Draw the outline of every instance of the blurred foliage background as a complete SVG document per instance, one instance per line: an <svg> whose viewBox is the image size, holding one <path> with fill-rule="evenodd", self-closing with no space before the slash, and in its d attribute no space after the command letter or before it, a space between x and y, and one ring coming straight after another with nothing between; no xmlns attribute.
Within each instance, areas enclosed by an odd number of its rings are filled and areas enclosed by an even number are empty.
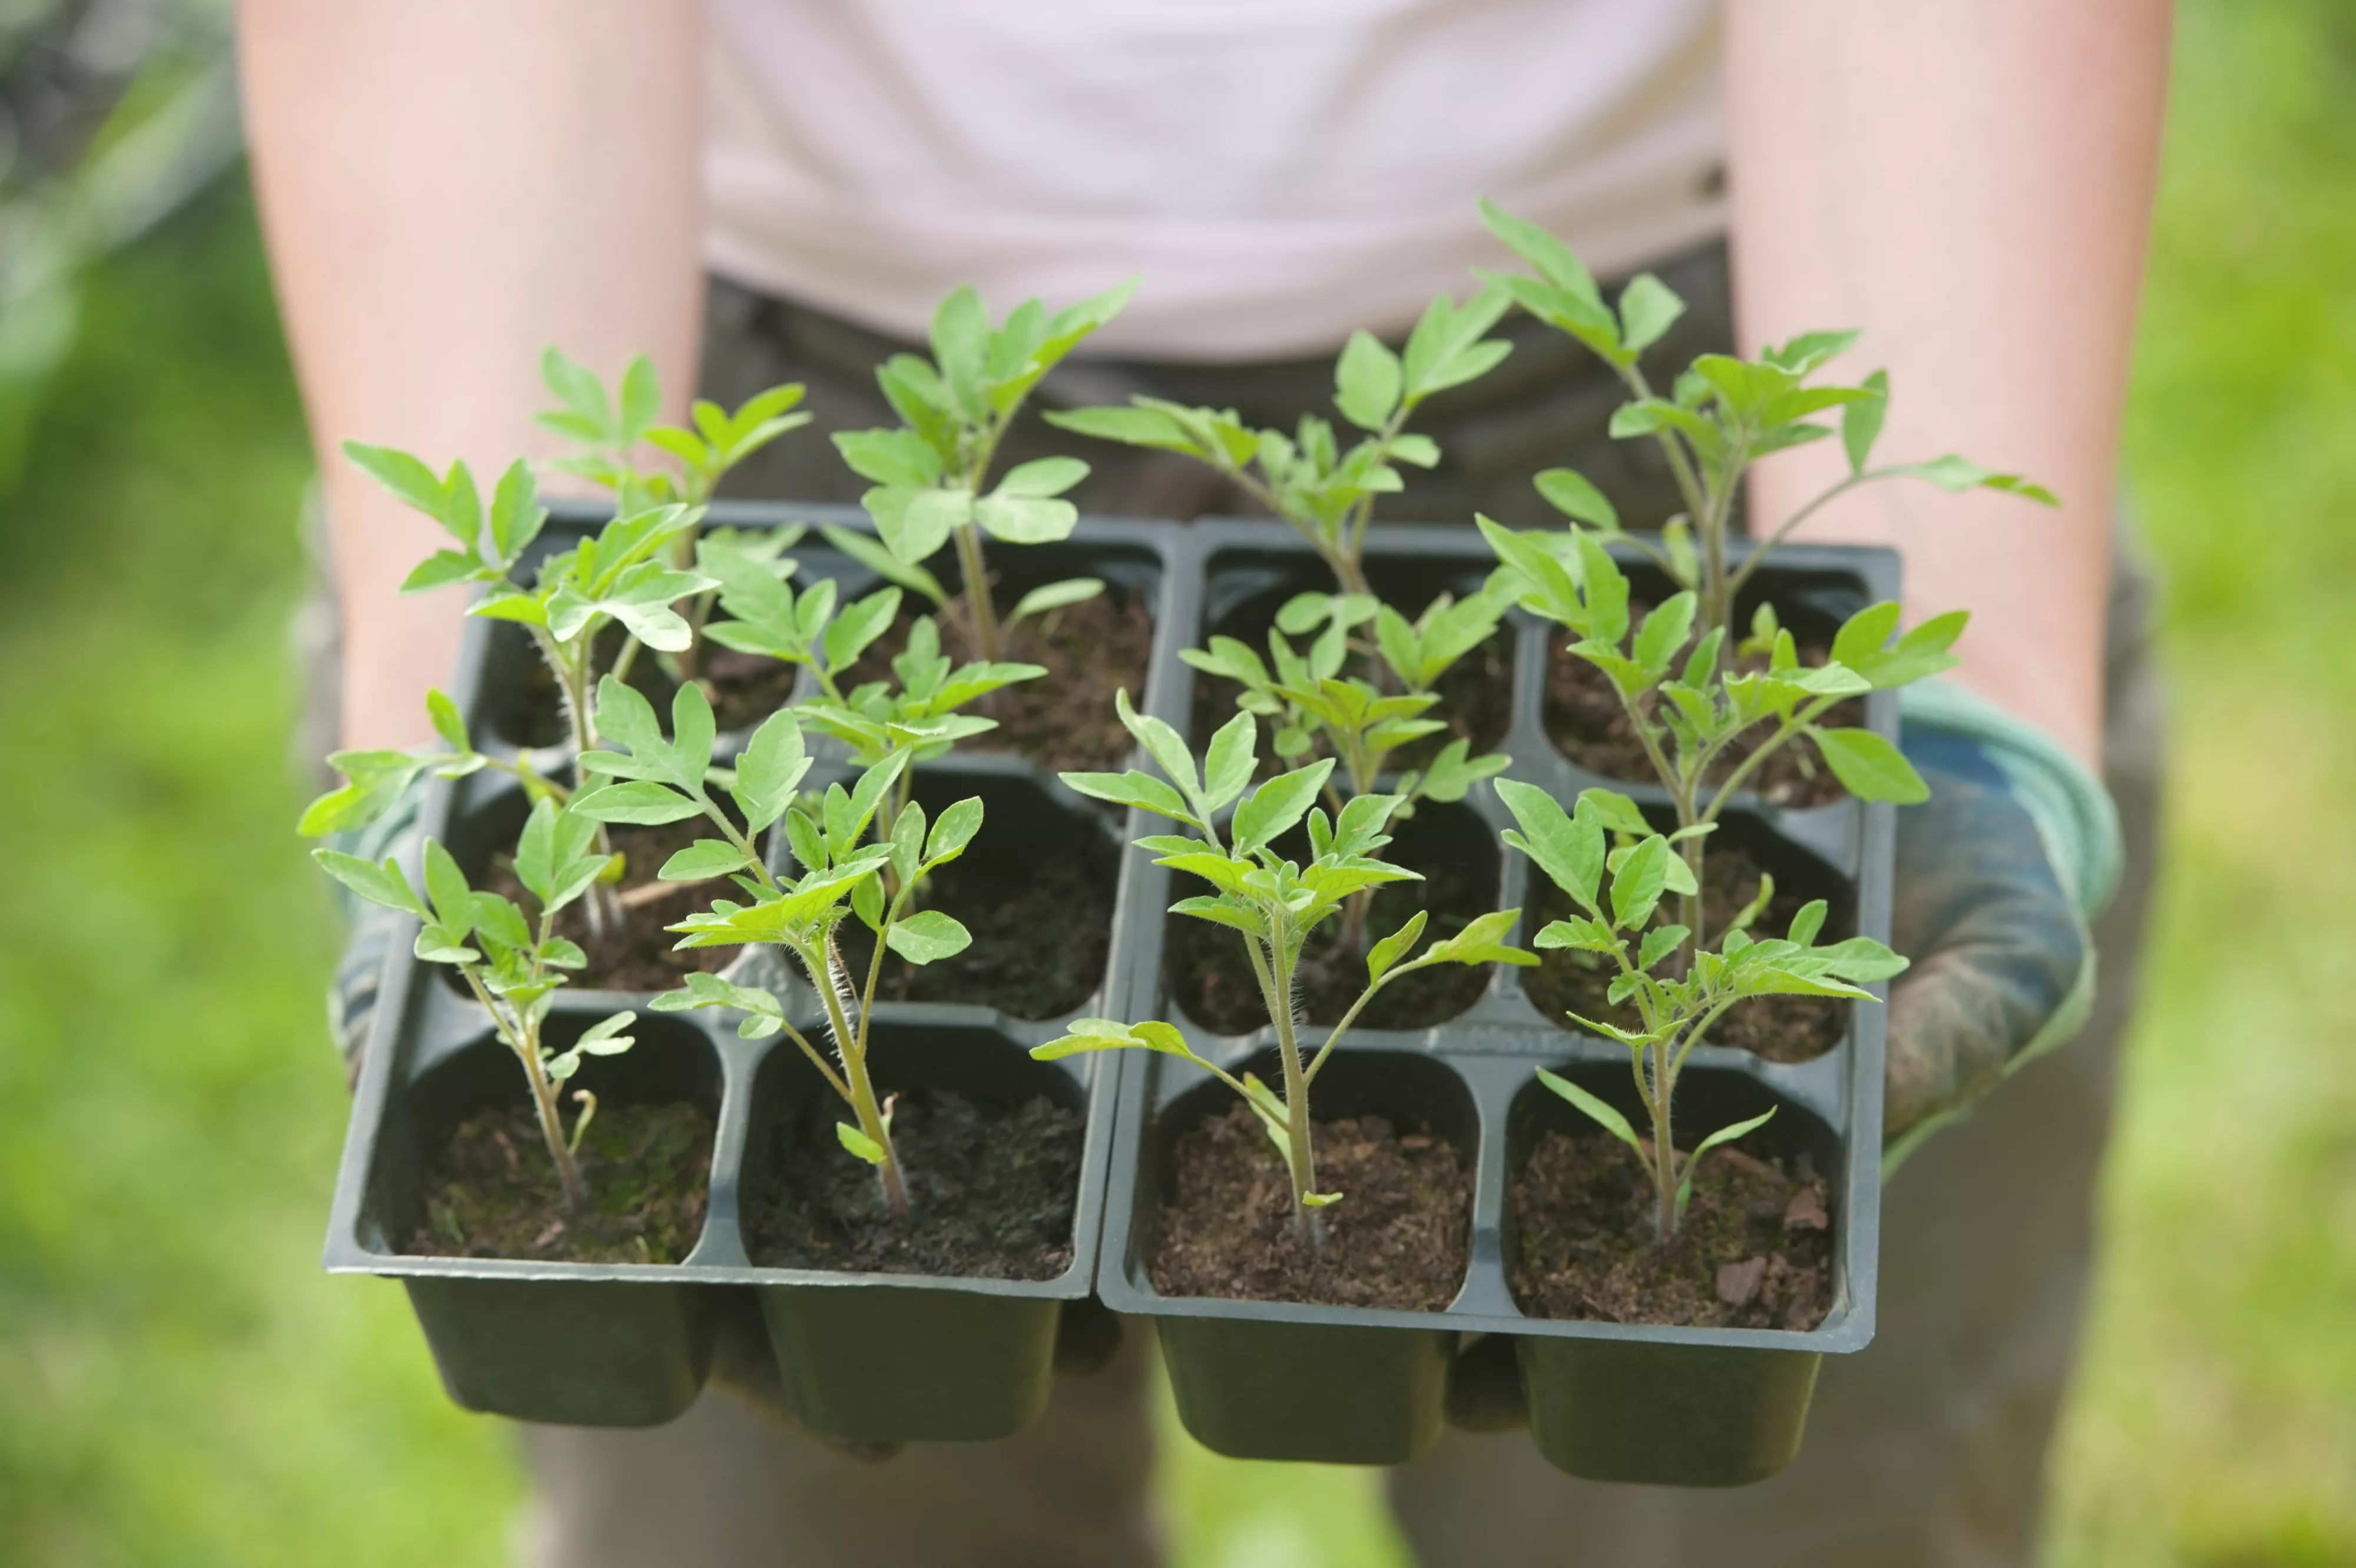
<svg viewBox="0 0 2356 1568"><path fill-rule="evenodd" d="M34 1567L501 1563L521 1485L506 1434L446 1404L396 1286L321 1275L316 1261L345 1108L318 1003L335 938L326 897L288 831L301 794L287 741L299 690L286 636L303 571L294 522L309 461L243 183L208 177L227 159L218 7L0 0L0 1562ZM2058 1568L2351 1568L2356 1556L2356 1001L2339 979L2356 930L2356 822L2337 786L2356 773L2356 643L2347 637L2356 515L2356 10L2342 0L2185 0L2162 205L2129 423L2127 465L2169 585L2166 630L2176 714L2168 868L2106 1195L2107 1243L2085 1364L2056 1459L2048 1560ZM1173 1441L1165 1480L1183 1568L1387 1568L1405 1563L1364 1474L1226 1464Z"/></svg>

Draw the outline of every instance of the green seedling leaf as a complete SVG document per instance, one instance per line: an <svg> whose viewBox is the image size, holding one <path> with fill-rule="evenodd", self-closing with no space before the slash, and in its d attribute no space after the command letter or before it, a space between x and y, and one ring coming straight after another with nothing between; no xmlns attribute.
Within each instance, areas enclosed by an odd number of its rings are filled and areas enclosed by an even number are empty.
<svg viewBox="0 0 2356 1568"><path fill-rule="evenodd" d="M1887 643L1898 627L1901 610L1897 601L1882 601L1870 606L1847 618L1836 636L1829 657L1836 662L1862 672L1879 658Z"/></svg>
<svg viewBox="0 0 2356 1568"><path fill-rule="evenodd" d="M1762 872L1758 892L1730 920L1726 929L1729 933L1745 931L1761 918L1772 902L1777 888L1772 874ZM1794 935L1791 940L1804 945L1815 936L1815 929L1810 927L1806 939ZM1798 929L1798 918L1795 916L1794 929Z"/></svg>
<svg viewBox="0 0 2356 1568"><path fill-rule="evenodd" d="M1637 968L1648 972L1663 959L1677 950L1691 934L1689 928L1682 925L1655 927L1645 934L1640 952Z"/></svg>
<svg viewBox="0 0 2356 1568"><path fill-rule="evenodd" d="M1958 492L1980 488L2012 494L2045 506L2059 507L2059 499L2049 489L2018 475L1990 470L1953 453L1929 461L1899 467L1889 471L1916 475L1944 490Z"/></svg>
<svg viewBox="0 0 2356 1568"><path fill-rule="evenodd" d="M1076 578L1044 585L1025 594L1005 618L1003 626L1010 628L1027 618L1046 613L1098 596L1105 590L1103 580L1093 578Z"/></svg>
<svg viewBox="0 0 2356 1568"><path fill-rule="evenodd" d="M1669 863L1676 858L1664 837L1654 835L1644 840L1628 854L1614 875L1612 889L1612 918L1616 929L1631 930L1640 928L1651 916L1667 885Z"/></svg>
<svg viewBox="0 0 2356 1568"><path fill-rule="evenodd" d="M1534 480L1535 489L1550 506L1575 521L1588 523L1610 532L1618 532L1621 525L1616 509L1605 495L1584 477L1569 467L1557 467L1538 472Z"/></svg>
<svg viewBox="0 0 2356 1568"><path fill-rule="evenodd" d="M1508 832L1504 842L1529 856L1575 903L1593 913L1598 909L1598 891L1605 859L1604 830L1597 807L1582 798L1577 816L1566 814L1559 803L1540 788L1516 780L1499 779L1493 786L1520 825L1520 832Z"/></svg>
<svg viewBox="0 0 2356 1568"><path fill-rule="evenodd" d="M1159 717L1136 713L1124 688L1116 693L1116 711L1124 725L1187 798L1200 794L1200 784L1190 751L1174 728Z"/></svg>
<svg viewBox="0 0 2356 1568"><path fill-rule="evenodd" d="M811 765L798 722L790 711L779 711L762 723L737 760L730 793L747 820L747 832L755 835L770 827L790 804Z"/></svg>
<svg viewBox="0 0 2356 1568"><path fill-rule="evenodd" d="M604 1057L626 1053L636 1043L634 1036L620 1033L635 1022L636 1014L629 1010L623 1010L613 1014L593 1025L581 1035L573 1048L574 1052Z"/></svg>
<svg viewBox="0 0 2356 1568"><path fill-rule="evenodd" d="M1533 966L1540 961L1536 954L1505 943L1504 940L1519 919L1520 909L1511 908L1482 914L1454 935L1431 945L1425 954L1426 959L1467 964L1502 962L1523 967Z"/></svg>
<svg viewBox="0 0 2356 1568"><path fill-rule="evenodd" d="M1061 456L1035 459L1020 465L1007 472L992 493L1004 497L1050 498L1061 496L1086 478L1089 471L1088 465L1080 459Z"/></svg>
<svg viewBox="0 0 2356 1568"><path fill-rule="evenodd" d="M1369 985L1377 983L1414 945L1420 938L1427 925L1427 912L1419 909L1408 921L1390 935L1377 941L1368 952L1367 969Z"/></svg>
<svg viewBox="0 0 2356 1568"><path fill-rule="evenodd" d="M474 893L455 859L439 843L429 839L424 843L423 858L425 893L438 921L451 932L454 940L463 940L473 929L476 920Z"/></svg>
<svg viewBox="0 0 2356 1568"><path fill-rule="evenodd" d="M598 786L575 796L570 805L573 811L593 822L650 825L669 823L702 814L699 803L664 785L649 780L633 780Z"/></svg>
<svg viewBox="0 0 2356 1568"><path fill-rule="evenodd" d="M452 699L437 688L428 691L426 702L429 717L437 734L453 751L464 753L473 751L463 717Z"/></svg>
<svg viewBox="0 0 2356 1568"><path fill-rule="evenodd" d="M315 862L353 893L367 901L429 920L433 917L423 900L413 891L392 856L388 855L380 864L330 849L322 848L312 851Z"/></svg>
<svg viewBox="0 0 2356 1568"><path fill-rule="evenodd" d="M1367 431L1380 431L1398 404L1403 388L1403 370L1398 357L1369 333L1362 329L1353 333L1337 361L1335 405L1351 423Z"/></svg>
<svg viewBox="0 0 2356 1568"><path fill-rule="evenodd" d="M825 525L819 532L829 545L863 565L892 585L920 594L938 607L947 605L949 596L938 579L921 564L901 559L876 540L860 532L837 525Z"/></svg>
<svg viewBox="0 0 2356 1568"><path fill-rule="evenodd" d="M1643 1158L1644 1155L1644 1147L1626 1118L1614 1108L1578 1085L1547 1069L1541 1068L1536 1070L1539 1080L1549 1090L1579 1110L1608 1133L1620 1140Z"/></svg>
<svg viewBox="0 0 2356 1568"><path fill-rule="evenodd" d="M1080 794L1119 805L1140 808L1176 821L1192 822L1194 819L1186 801L1169 783L1139 770L1132 769L1121 774L1067 772L1058 775L1064 783Z"/></svg>
<svg viewBox="0 0 2356 1568"><path fill-rule="evenodd" d="M943 864L958 856L978 833L984 820L983 801L978 798L966 798L949 805L933 824L923 852L924 860L932 865Z"/></svg>
<svg viewBox="0 0 2356 1568"><path fill-rule="evenodd" d="M742 850L723 841L702 839L671 855L656 874L660 880L673 882L699 882L722 876L750 867L754 863Z"/></svg>
<svg viewBox="0 0 2356 1568"><path fill-rule="evenodd" d="M426 763L424 759L402 750L337 751L327 759L348 780L344 787L319 797L307 806L296 827L299 833L312 838L359 828L379 820L396 804Z"/></svg>
<svg viewBox="0 0 2356 1568"><path fill-rule="evenodd" d="M1609 927L1600 920L1583 917L1550 922L1535 934L1532 944L1538 949L1582 950L1607 953L1616 950L1621 944Z"/></svg>
<svg viewBox="0 0 2356 1568"><path fill-rule="evenodd" d="M1774 1108L1760 1115L1721 1129L1702 1140L1686 1160L1683 1176L1676 1197L1676 1213L1681 1217L1690 1197L1696 1170L1705 1154L1713 1148L1736 1140L1767 1122L1774 1114Z"/></svg>
<svg viewBox="0 0 2356 1568"><path fill-rule="evenodd" d="M1065 499L999 493L989 495L971 504L971 519L992 537L1011 543L1030 544L1054 542L1067 538L1077 522L1077 508Z"/></svg>
<svg viewBox="0 0 2356 1568"><path fill-rule="evenodd" d="M1658 340L1685 312L1685 302L1653 274L1644 273L1630 280L1620 299L1622 344L1628 353L1637 355Z"/></svg>
<svg viewBox="0 0 2356 1568"><path fill-rule="evenodd" d="M1903 805L1918 804L1930 798L1928 786L1897 747L1875 732L1855 728L1831 729L1809 726L1806 732L1841 784L1852 794L1864 800L1889 800Z"/></svg>
<svg viewBox="0 0 2356 1568"><path fill-rule="evenodd" d="M1196 1058L1179 1030L1166 1023L1149 1021L1133 1026L1105 1018L1074 1019L1064 1036L1032 1049L1031 1054L1035 1059L1051 1060L1084 1052L1121 1048L1147 1049L1192 1060Z"/></svg>
<svg viewBox="0 0 2356 1568"><path fill-rule="evenodd" d="M1790 925L1787 940L1798 947L1805 948L1812 944L1823 928L1828 910L1827 901L1817 899L1807 903L1795 914ZM1772 892L1772 887L1762 886L1762 895Z"/></svg>
<svg viewBox="0 0 2356 1568"><path fill-rule="evenodd" d="M1203 804L1214 813L1239 798L1257 768L1256 744L1258 725L1249 713L1237 713L1215 733L1205 755L1204 776Z"/></svg>
<svg viewBox="0 0 2356 1568"><path fill-rule="evenodd" d="M971 942L970 933L959 921L939 910L918 910L894 923L885 936L888 946L912 964L924 965L961 953Z"/></svg>
<svg viewBox="0 0 2356 1568"><path fill-rule="evenodd" d="M867 1163L880 1166L885 1164L888 1156L883 1144L852 1124L840 1122L835 1124L838 1138L843 1148Z"/></svg>
<svg viewBox="0 0 2356 1568"><path fill-rule="evenodd" d="M1160 409L1142 406L1107 407L1046 412L1043 417L1052 425L1090 437L1133 446L1177 452L1210 460L1215 453L1194 440L1177 420Z"/></svg>
<svg viewBox="0 0 2356 1568"><path fill-rule="evenodd" d="M1911 962L1877 940L1863 937L1854 937L1811 950L1811 956L1826 965L1826 972L1860 984L1887 980L1907 971Z"/></svg>
<svg viewBox="0 0 2356 1568"><path fill-rule="evenodd" d="M1644 670L1645 684L1657 682L1668 670L1676 654L1686 643L1699 607L1697 595L1688 590L1671 596L1647 616L1631 648L1634 660Z"/></svg>
<svg viewBox="0 0 2356 1568"><path fill-rule="evenodd" d="M1889 378L1886 371L1877 370L1865 378L1861 389L1870 395L1847 403L1842 411L1841 438L1852 475L1863 474L1884 423L1888 407Z"/></svg>
<svg viewBox="0 0 2356 1568"><path fill-rule="evenodd" d="M1235 811L1230 834L1235 854L1241 856L1261 848L1300 822L1317 798L1334 765L1330 757L1267 781L1243 799Z"/></svg>

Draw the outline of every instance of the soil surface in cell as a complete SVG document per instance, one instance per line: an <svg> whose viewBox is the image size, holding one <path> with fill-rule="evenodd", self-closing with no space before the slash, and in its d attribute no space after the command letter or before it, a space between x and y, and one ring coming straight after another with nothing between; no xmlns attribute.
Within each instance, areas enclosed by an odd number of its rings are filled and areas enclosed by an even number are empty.
<svg viewBox="0 0 2356 1568"><path fill-rule="evenodd" d="M746 1173L745 1241L751 1261L763 1266L1027 1280L1051 1280L1069 1269L1084 1135L1084 1116L1042 1096L1014 1109L976 1101L950 1090L916 1090L899 1094L892 1109L892 1138L908 1185L910 1210L904 1218L891 1214L874 1168L841 1147L833 1131L833 1099L762 1169Z"/></svg>
<svg viewBox="0 0 2356 1568"><path fill-rule="evenodd" d="M1825 1318L1832 1295L1832 1236L1825 1183L1804 1156L1772 1163L1724 1145L1706 1155L1678 1234L1667 1246L1655 1246L1654 1191L1629 1148L1610 1137L1548 1131L1512 1182L1509 1196L1520 1235L1512 1284L1523 1310L1546 1317L1667 1326L1810 1330Z"/></svg>
<svg viewBox="0 0 2356 1568"><path fill-rule="evenodd" d="M1305 941L1295 975L1294 1000L1299 1015L1310 1025L1336 1024L1366 986L1365 950L1423 909L1429 916L1424 934L1407 956L1411 958L1496 907L1497 876L1492 861L1462 854L1461 836L1432 831L1432 821L1448 809L1426 804L1416 817L1397 825L1395 843L1381 854L1391 863L1421 874L1423 879L1377 886L1363 925L1364 941L1350 940L1347 909L1328 918ZM1219 1034L1247 1034L1269 1026L1270 1019L1240 931L1191 917L1171 915L1168 970L1172 994L1191 1018ZM1441 964L1388 983L1357 1017L1354 1028L1418 1028L1443 1023L1473 1006L1488 984L1490 965ZM1209 890L1206 884L1183 876L1172 899ZM1279 843L1280 853L1305 860L1308 845L1303 837L1297 843Z"/></svg>
<svg viewBox="0 0 2356 1568"><path fill-rule="evenodd" d="M684 1102L655 1105L600 1103L583 1139L577 1160L590 1197L586 1208L568 1215L556 1167L535 1115L527 1106L484 1111L463 1122L430 1161L424 1177L426 1218L404 1249L414 1255L584 1262L679 1263L694 1249L703 1226L715 1122L703 1107ZM580 1107L564 1101L568 1134Z"/></svg>
<svg viewBox="0 0 2356 1568"><path fill-rule="evenodd" d="M1472 1179L1452 1143L1424 1131L1403 1131L1378 1115L1313 1122L1316 1180L1323 1191L1342 1193L1342 1200L1315 1211L1323 1236L1312 1247L1295 1237L1290 1184L1284 1163L1252 1110L1238 1104L1194 1127L1176 1141L1172 1194L1162 1208L1149 1273L1160 1294L1418 1311L1443 1310L1462 1287L1467 1265Z"/></svg>
<svg viewBox="0 0 2356 1568"><path fill-rule="evenodd" d="M791 704L801 667L766 655L744 652L708 641L700 649L697 672L713 706L716 727L723 731L750 729L777 711Z"/></svg>
<svg viewBox="0 0 2356 1568"><path fill-rule="evenodd" d="M1799 994L1749 998L1731 1008L1710 1031L1708 1043L1745 1049L1768 1060L1789 1063L1808 1060L1836 1047L1847 1031L1852 1001ZM1633 1000L1615 1005L1608 1001L1609 985L1618 968L1606 954L1540 949L1541 963L1520 973L1527 995L1550 1022L1573 1029L1568 1013L1633 1031L1642 1026ZM1762 875L1755 859L1722 833L1711 835L1703 871L1704 929L1713 949L1727 922L1757 897ZM1766 911L1749 928L1756 937L1782 936L1812 893L1780 882ZM1532 875L1530 895L1532 931L1574 913L1567 897L1541 875ZM1665 897L1653 920L1655 925L1676 923L1678 898ZM1818 940L1834 941L1852 933L1830 920Z"/></svg>
<svg viewBox="0 0 2356 1568"><path fill-rule="evenodd" d="M1123 689L1141 707L1153 640L1152 618L1139 598L1110 587L1095 597L1026 619L1003 635L1000 661L1039 664L1047 674L1013 684L970 703L962 712L994 720L1000 727L961 744L961 750L1014 752L1051 770L1116 771L1126 767L1135 745L1117 716L1114 694ZM889 661L903 650L917 613L908 608L837 682L846 694L862 682L895 679ZM959 597L937 617L946 653L960 664L976 660L971 631Z"/></svg>
<svg viewBox="0 0 2356 1568"><path fill-rule="evenodd" d="M690 972L723 970L743 950L736 946L673 950L680 936L665 928L708 906L712 897L736 892L724 879L693 884L664 883L655 875L672 854L701 838L720 836L712 823L701 816L675 823L648 826L614 825L608 829L614 849L625 856L625 875L616 896L623 921L601 936L592 933L585 896L558 912L555 932L579 944L589 961L584 969L568 973L573 987L633 991L661 991L678 988ZM511 850L495 855L483 886L517 903L536 926L539 906L515 876Z"/></svg>
<svg viewBox="0 0 2356 1568"><path fill-rule="evenodd" d="M1423 716L1449 726L1397 749L1386 762L1386 771L1401 772L1428 765L1453 738L1468 738L1472 756L1493 751L1503 740L1512 721L1512 636L1503 629L1453 663L1434 685L1439 700ZM1233 718L1242 686L1234 681L1197 674L1191 710L1192 743L1199 756L1219 727ZM1269 663L1269 634L1288 595L1269 595L1251 600L1212 628L1215 634L1236 638ZM1343 675L1368 680L1378 662L1370 625L1360 628ZM1324 750L1289 759L1275 756L1271 743L1272 730L1262 723L1258 777L1269 778L1327 754ZM1387 693L1400 690L1396 678L1384 664L1379 687ZM1296 650L1306 654L1310 639L1288 639ZM1208 648L1209 632L1199 646Z"/></svg>
<svg viewBox="0 0 2356 1568"><path fill-rule="evenodd" d="M517 746L538 747L568 743L573 738L557 679L537 650L526 640L519 647L519 671L513 707L499 718L495 727L503 737ZM642 647L626 676L626 682L648 698L666 724L676 685L656 655ZM627 633L618 623L608 623L596 636L592 669L599 674L611 670L625 647ZM595 682L592 680L590 696L594 705Z"/></svg>
<svg viewBox="0 0 2356 1568"><path fill-rule="evenodd" d="M1658 779L1615 689L1599 667L1568 651L1568 636L1551 627L1544 715L1547 734L1576 764L1610 779L1649 783ZM1747 778L1743 788L1775 805L1795 808L1825 805L1844 798L1846 791L1804 736L1784 744ZM1721 783L1760 742L1775 732L1773 725L1762 722L1730 743L1706 778L1708 783ZM1850 698L1834 705L1820 722L1827 727L1858 726L1866 721L1862 698ZM1798 639L1797 653L1802 665L1821 665L1830 657L1827 640ZM1736 660L1738 671L1765 671L1768 660L1755 655ZM1653 605L1631 600L1631 625L1640 625ZM1647 711L1658 702L1657 693L1645 698ZM1677 656L1681 660L1693 646L1691 639Z"/></svg>
<svg viewBox="0 0 2356 1568"><path fill-rule="evenodd" d="M1049 820L1055 832L1032 839L1026 858L991 863L965 857L930 874L921 887L922 907L951 915L966 926L973 940L961 953L920 967L886 951L877 1000L966 1003L991 1006L1020 1019L1047 1019L1067 1015L1086 1002L1105 981L1118 867L1108 846L1095 839L1090 825L1059 817ZM852 918L837 929L844 962L855 986L863 989L873 949L872 933Z"/></svg>

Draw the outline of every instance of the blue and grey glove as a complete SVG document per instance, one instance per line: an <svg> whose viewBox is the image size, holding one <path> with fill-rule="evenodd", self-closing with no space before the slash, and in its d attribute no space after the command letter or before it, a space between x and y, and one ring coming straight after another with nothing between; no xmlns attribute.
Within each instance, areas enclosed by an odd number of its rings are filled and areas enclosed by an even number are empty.
<svg viewBox="0 0 2356 1568"><path fill-rule="evenodd" d="M1967 1114L1972 1104L2028 1061L2068 1040L2083 1027L2091 1010L2097 961L2089 925L2117 887L2123 852L2118 818L2107 790L2079 761L2043 733L1951 682L1932 680L1901 693L1901 747L1931 787L1930 800L1898 812L1892 946L1912 963L1890 988L1884 1123L1886 1171L1894 1170L1931 1133Z"/></svg>

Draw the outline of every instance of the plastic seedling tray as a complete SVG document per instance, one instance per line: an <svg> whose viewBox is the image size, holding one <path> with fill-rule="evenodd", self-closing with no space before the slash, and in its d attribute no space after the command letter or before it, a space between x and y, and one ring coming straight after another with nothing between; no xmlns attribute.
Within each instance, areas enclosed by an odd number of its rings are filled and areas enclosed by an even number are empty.
<svg viewBox="0 0 2356 1568"><path fill-rule="evenodd" d="M986 1005L878 1002L873 1059L883 1091L932 1085L1012 1105L1043 1093L1087 1116L1071 1263L1057 1278L1037 1282L756 1267L748 1259L739 1216L747 1175L788 1139L835 1137L816 1074L787 1039L742 1040L728 1015L647 1013L648 993L562 991L549 1025L552 1040L624 1006L639 1010L638 1046L622 1057L588 1058L578 1079L605 1104L700 1101L717 1122L701 1240L680 1265L566 1263L411 1255L400 1250L423 1216L423 1167L456 1121L487 1104L526 1101L522 1074L479 1006L412 956L404 938L388 961L337 1186L325 1262L329 1270L402 1279L452 1398L466 1408L537 1422L630 1427L665 1423L694 1402L706 1377L728 1293L752 1293L767 1325L787 1400L805 1424L830 1436L865 1443L997 1438L1020 1429L1044 1406L1061 1319L1089 1336L1103 1327L1090 1295L1120 1060L1100 1055L1040 1064L1026 1050L1062 1033L1059 1021L1011 1018ZM1049 834L1098 835L1125 882L1136 875L1109 813L1019 757L958 755L918 767L919 799L984 795L989 817L973 854L1020 854ZM1170 525L1085 522L1067 544L1003 553L1012 587L1087 571L1143 599L1170 643ZM473 620L453 692L480 746L514 751L532 652L512 626ZM434 785L422 824L476 873L523 820L523 801L512 782L482 774ZM732 976L775 988L813 1039L823 1010L771 949L740 957ZM848 508L717 506L712 524L754 527L801 521L865 524ZM815 532L797 549L802 581L836 575L849 597L872 586L867 570L821 546ZM1112 1011L1115 977L1133 972L1134 919L1116 914L1104 983L1068 1015ZM562 509L543 536L560 549L602 521L600 511ZM564 747L535 754L543 772L564 777ZM1156 649L1157 668L1175 667L1174 644ZM722 736L719 757L743 744L742 730Z"/></svg>
<svg viewBox="0 0 2356 1568"><path fill-rule="evenodd" d="M1513 1347L1534 1443L1558 1468L1595 1479L1695 1486L1742 1485L1776 1473L1796 1453L1820 1358L1863 1348L1874 1331L1884 1009L1860 1002L1838 1047L1805 1063L1781 1066L1730 1047L1697 1047L1679 1088L1683 1124L1709 1128L1777 1106L1752 1146L1811 1156L1828 1185L1835 1269L1829 1312L1809 1331L1634 1326L1528 1316L1509 1288L1517 1239L1510 1180L1545 1129L1590 1130L1533 1076L1544 1065L1634 1112L1626 1048L1550 1022L1525 994L1517 971L1499 965L1478 1001L1447 1023L1415 1031L1353 1030L1318 1081L1314 1109L1321 1119L1376 1112L1453 1141L1474 1176L1468 1274L1446 1311L1419 1313L1159 1294L1146 1270L1173 1143L1189 1126L1233 1102L1215 1079L1175 1057L1135 1053L1120 1080L1098 1291L1109 1308L1154 1320L1183 1423L1201 1442L1232 1456L1366 1464L1400 1463L1431 1444L1442 1428L1449 1380ZM1780 810L1752 799L1729 810L1726 829L1784 882L1830 897L1836 924L1889 940L1893 809L1845 799L1813 810ZM1315 558L1266 521L1198 523L1183 536L1167 620L1194 646L1247 598L1333 586ZM1223 1037L1185 1017L1164 983L1170 875L1136 850L1123 885L1125 1018L1163 1017L1184 1028L1195 1051L1234 1071L1273 1059L1273 1030ZM1830 624L1897 591L1898 559L1884 550L1788 546L1760 572L1739 613L1762 596L1776 601L1787 625ZM1657 786L1594 775L1573 764L1545 733L1542 710L1549 626L1513 616L1511 773L1570 800L1581 788L1608 784L1655 811L1667 803ZM1471 529L1419 526L1376 529L1367 549L1368 575L1410 616L1443 587L1477 587L1494 563ZM1489 789L1478 786L1460 809L1477 817L1500 906L1532 906L1534 868L1495 842L1511 820ZM1159 712L1186 729L1194 676L1171 652L1153 681ZM1867 698L1869 727L1895 739L1895 697L1878 692ZM1648 576L1633 553L1622 561L1643 592Z"/></svg>

